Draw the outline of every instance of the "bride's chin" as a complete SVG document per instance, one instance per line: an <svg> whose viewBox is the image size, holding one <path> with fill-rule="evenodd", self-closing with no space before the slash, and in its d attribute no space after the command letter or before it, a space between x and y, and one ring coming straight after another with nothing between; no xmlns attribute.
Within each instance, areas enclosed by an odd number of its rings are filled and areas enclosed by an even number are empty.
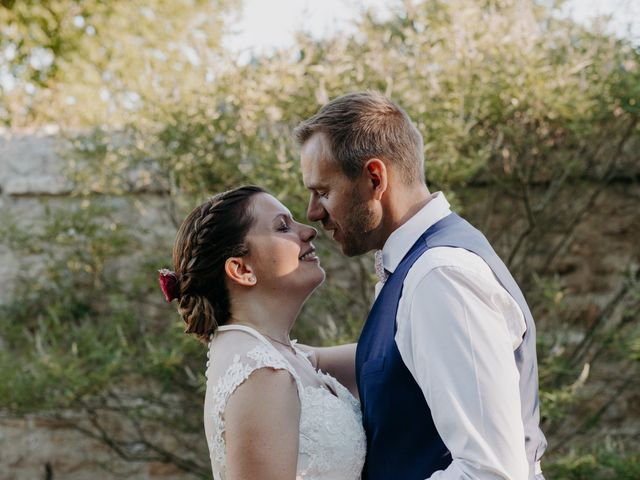
<svg viewBox="0 0 640 480"><path fill-rule="evenodd" d="M326 274L324 270L322 269L320 269L319 281L318 282L316 286L316 288L321 285L325 281L326 277Z"/></svg>
<svg viewBox="0 0 640 480"><path fill-rule="evenodd" d="M311 273L307 271L303 278L298 278L292 281L289 279L277 283L277 291L286 292L287 297L296 297L300 295L306 297L318 288L325 280L326 275L324 270L318 266L318 270Z"/></svg>
<svg viewBox="0 0 640 480"><path fill-rule="evenodd" d="M316 275L314 275L313 279L310 279L309 284L310 292L314 291L317 288L325 281L326 275L325 271L322 268L318 267L318 271L317 271Z"/></svg>

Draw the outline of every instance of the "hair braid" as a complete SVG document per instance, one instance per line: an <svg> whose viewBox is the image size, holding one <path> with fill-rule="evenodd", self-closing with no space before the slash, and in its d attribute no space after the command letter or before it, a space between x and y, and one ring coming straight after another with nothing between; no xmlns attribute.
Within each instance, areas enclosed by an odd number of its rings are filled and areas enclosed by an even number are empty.
<svg viewBox="0 0 640 480"><path fill-rule="evenodd" d="M230 301L225 279L224 265L228 257L246 255L248 251L245 238L253 220L249 212L250 198L255 194L265 192L260 187L246 186L216 195L192 211L180 227L174 244L173 261L176 275L179 280L178 310L186 325L185 333L195 333L204 342L221 325L227 322L230 316Z"/></svg>

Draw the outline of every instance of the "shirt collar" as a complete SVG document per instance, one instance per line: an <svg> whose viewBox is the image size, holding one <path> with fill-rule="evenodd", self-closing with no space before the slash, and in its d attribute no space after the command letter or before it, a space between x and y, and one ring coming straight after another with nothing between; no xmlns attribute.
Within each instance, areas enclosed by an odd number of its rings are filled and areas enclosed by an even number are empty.
<svg viewBox="0 0 640 480"><path fill-rule="evenodd" d="M435 192L426 205L391 234L386 241L382 251L384 268L392 274L400 262L422 234L430 227L437 222L451 213L450 205L442 192Z"/></svg>

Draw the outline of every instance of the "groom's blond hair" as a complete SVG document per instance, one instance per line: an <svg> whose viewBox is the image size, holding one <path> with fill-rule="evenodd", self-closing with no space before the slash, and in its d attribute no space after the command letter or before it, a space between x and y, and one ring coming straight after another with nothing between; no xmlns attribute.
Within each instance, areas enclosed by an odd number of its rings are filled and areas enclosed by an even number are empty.
<svg viewBox="0 0 640 480"><path fill-rule="evenodd" d="M392 101L380 93L373 91L365 91L346 94L331 101L322 107L318 113L301 123L294 131L297 142L302 145L316 133L321 132L325 135L329 143L331 155L349 179L354 180L361 175L364 163L371 158L379 158L397 171L405 184L412 184L424 181L423 138L405 111Z"/></svg>

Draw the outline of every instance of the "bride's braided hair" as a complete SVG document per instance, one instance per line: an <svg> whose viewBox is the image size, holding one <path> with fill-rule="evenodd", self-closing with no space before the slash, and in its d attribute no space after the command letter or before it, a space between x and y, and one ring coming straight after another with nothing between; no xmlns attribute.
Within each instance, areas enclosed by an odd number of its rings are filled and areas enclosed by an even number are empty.
<svg viewBox="0 0 640 480"><path fill-rule="evenodd" d="M230 314L230 304L229 293L225 283L225 263L228 258L243 256L248 253L245 237L253 222L250 212L250 200L255 194L265 192L262 188L255 186L243 186L214 196L192 211L182 224L177 234L173 252L173 262L178 284L178 310L186 325L185 333L195 333L201 340L206 341L217 328L228 321Z"/></svg>

